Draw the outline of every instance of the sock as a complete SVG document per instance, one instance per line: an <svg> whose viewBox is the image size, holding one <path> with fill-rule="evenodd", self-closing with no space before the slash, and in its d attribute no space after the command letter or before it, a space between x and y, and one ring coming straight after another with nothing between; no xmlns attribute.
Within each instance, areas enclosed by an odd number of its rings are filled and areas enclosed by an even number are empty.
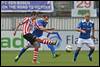
<svg viewBox="0 0 100 67"><path fill-rule="evenodd" d="M55 49L53 45L47 45L49 49L50 47L51 52L54 57L55 53Z"/></svg>
<svg viewBox="0 0 100 67"><path fill-rule="evenodd" d="M41 43L45 44L49 45L47 44L52 44L53 42L53 41L45 39L36 39L37 41Z"/></svg>
<svg viewBox="0 0 100 67"><path fill-rule="evenodd" d="M94 51L94 49L90 49L90 51L88 55L89 56L91 56Z"/></svg>
<svg viewBox="0 0 100 67"><path fill-rule="evenodd" d="M34 50L33 61L36 62L38 57L38 48L35 48Z"/></svg>
<svg viewBox="0 0 100 67"><path fill-rule="evenodd" d="M21 55L25 52L27 48L22 48L18 56L21 57Z"/></svg>
<svg viewBox="0 0 100 67"><path fill-rule="evenodd" d="M74 54L74 61L76 61L78 55L80 50L76 50Z"/></svg>

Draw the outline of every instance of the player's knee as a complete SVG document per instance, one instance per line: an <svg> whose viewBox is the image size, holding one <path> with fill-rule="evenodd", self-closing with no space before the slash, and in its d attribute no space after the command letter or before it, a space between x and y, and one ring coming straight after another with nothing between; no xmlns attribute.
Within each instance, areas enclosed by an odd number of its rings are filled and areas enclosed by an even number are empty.
<svg viewBox="0 0 100 67"><path fill-rule="evenodd" d="M77 51L80 51L81 49L81 47L77 47Z"/></svg>
<svg viewBox="0 0 100 67"><path fill-rule="evenodd" d="M28 46L24 46L24 48L26 51L29 47Z"/></svg>
<svg viewBox="0 0 100 67"><path fill-rule="evenodd" d="M32 40L34 41L38 38L36 36L33 36Z"/></svg>
<svg viewBox="0 0 100 67"><path fill-rule="evenodd" d="M95 46L91 46L90 48L91 50L95 50Z"/></svg>

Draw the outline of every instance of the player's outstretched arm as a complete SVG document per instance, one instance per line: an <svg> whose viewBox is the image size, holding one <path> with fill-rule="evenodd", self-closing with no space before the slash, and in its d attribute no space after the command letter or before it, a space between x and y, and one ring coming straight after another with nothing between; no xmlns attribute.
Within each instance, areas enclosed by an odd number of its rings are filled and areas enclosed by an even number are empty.
<svg viewBox="0 0 100 67"><path fill-rule="evenodd" d="M46 29L50 31L55 30L54 28L53 28L49 28L51 29Z"/></svg>
<svg viewBox="0 0 100 67"><path fill-rule="evenodd" d="M23 25L24 23L28 23L26 21L28 21L29 19L27 18L26 20L23 19L23 21L20 23L18 22L18 20L16 20L16 24L17 24L16 29L15 29L14 34L13 34L14 36L16 35L16 31L17 31L17 29L19 28L19 26ZM18 24L17 23L18 23Z"/></svg>
<svg viewBox="0 0 100 67"><path fill-rule="evenodd" d="M44 26L39 26L39 29L45 31L43 32L51 33L53 33L51 32L55 29L53 28L49 29L42 27Z"/></svg>
<svg viewBox="0 0 100 67"><path fill-rule="evenodd" d="M19 24L17 25L15 30L13 34L15 36L18 28L19 28L20 25L23 25L17 22L19 21L15 22Z"/></svg>
<svg viewBox="0 0 100 67"><path fill-rule="evenodd" d="M77 30L76 28L76 31L84 33L86 33L86 31L78 28Z"/></svg>

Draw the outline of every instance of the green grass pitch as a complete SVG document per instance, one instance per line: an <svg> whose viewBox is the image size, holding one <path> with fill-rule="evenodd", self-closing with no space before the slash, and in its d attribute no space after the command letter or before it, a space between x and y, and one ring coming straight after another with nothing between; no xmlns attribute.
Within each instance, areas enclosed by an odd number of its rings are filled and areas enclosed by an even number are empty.
<svg viewBox="0 0 100 67"><path fill-rule="evenodd" d="M58 54L60 54L60 56L56 58L53 58L50 52L51 51L40 51L39 53L39 57L40 63L38 64L34 64L32 63L33 51L26 51L22 56L17 63L14 62L14 58L18 53L20 51L1 51L1 66L99 66L99 52L97 51L96 50L93 54L93 61L91 62L89 61L87 56L88 54L89 53L85 51L81 51L78 57L76 62L73 62L73 52L67 53L69 52L61 51L57 51Z"/></svg>

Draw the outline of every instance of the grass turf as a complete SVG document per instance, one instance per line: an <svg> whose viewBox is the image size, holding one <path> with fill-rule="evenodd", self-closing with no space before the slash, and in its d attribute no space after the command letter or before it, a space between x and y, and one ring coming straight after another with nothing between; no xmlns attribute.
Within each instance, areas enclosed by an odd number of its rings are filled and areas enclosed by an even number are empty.
<svg viewBox="0 0 100 67"><path fill-rule="evenodd" d="M50 52L51 51L40 51L39 53L39 57L40 63L38 64L33 64L32 61L33 55L33 51L28 51L24 53L17 63L14 62L14 58L18 53L20 51L1 51L1 66L99 66L99 52L97 51L96 50L93 54L93 60L91 63L88 59L88 55L87 57L88 53L89 52L83 51L80 52L76 62L73 61L73 54L75 53L72 52L68 53L70 52L61 51L57 51L58 54L60 54L60 56L56 58L53 58Z"/></svg>

